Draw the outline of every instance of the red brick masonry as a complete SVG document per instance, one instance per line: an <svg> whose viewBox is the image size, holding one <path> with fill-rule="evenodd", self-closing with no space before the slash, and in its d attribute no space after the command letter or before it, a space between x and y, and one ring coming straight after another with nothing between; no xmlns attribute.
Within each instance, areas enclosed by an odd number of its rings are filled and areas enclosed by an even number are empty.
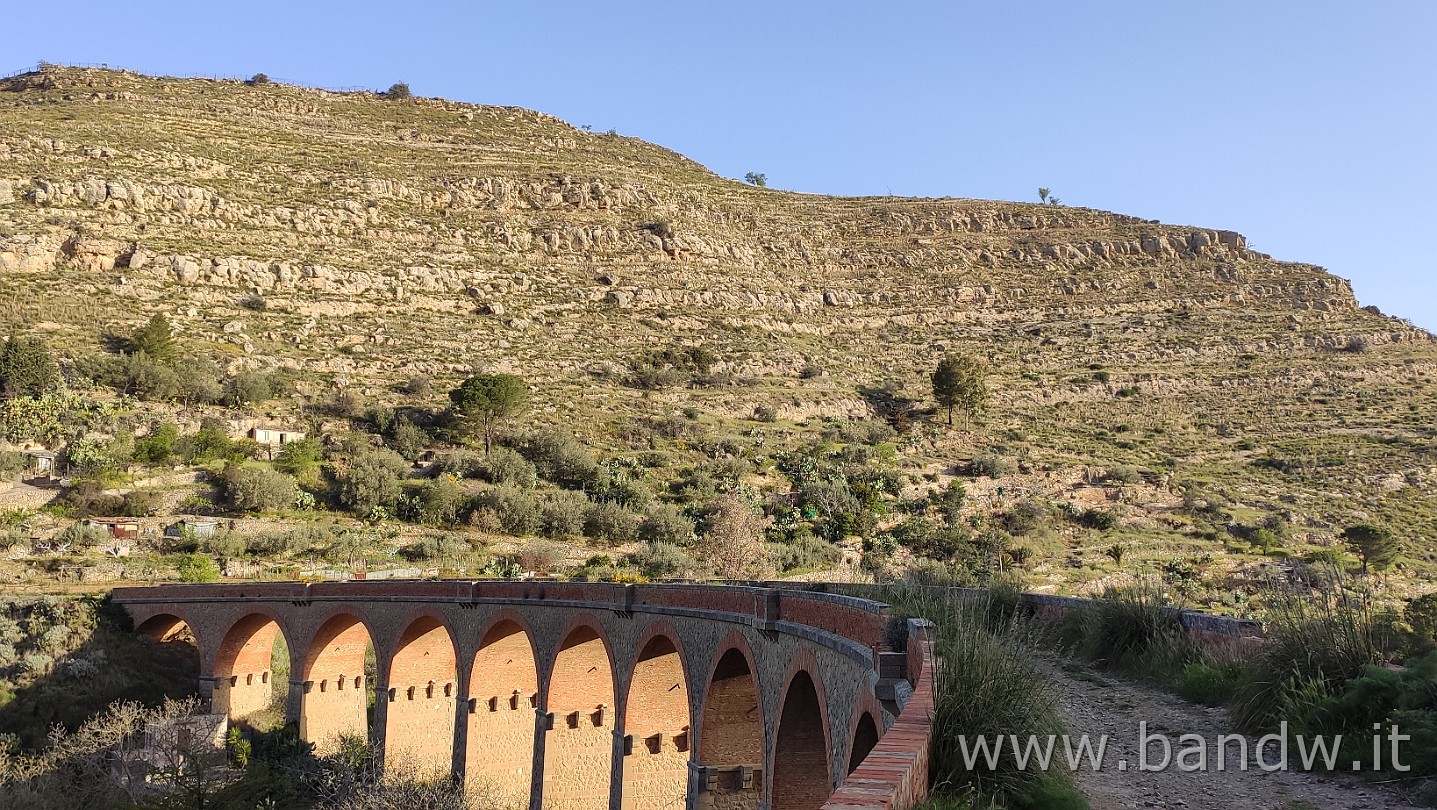
<svg viewBox="0 0 1437 810"><path fill-rule="evenodd" d="M882 808L886 810L907 810L927 797L929 785L929 762L935 694L932 645L923 623L914 622L922 629L908 636L909 675L914 691L895 723L880 739L877 745L823 805L824 810L840 810L846 808Z"/></svg>
<svg viewBox="0 0 1437 810"><path fill-rule="evenodd" d="M468 645L457 663L445 628L456 615L481 603L506 611L573 610L576 621L585 614L612 617L657 614L652 620L662 622L665 615L687 622L717 620L750 634L765 632L845 651L861 684L876 675L888 685L885 700L897 699L904 708L885 731L880 722L878 742L823 804L825 808L877 808L906 810L927 797L932 713L934 704L933 657L927 622L909 619L905 633L893 634L896 622L886 605L795 583L739 585L659 584L649 585L536 581L449 581L367 581L343 583L238 583L117 588L112 598L128 610L137 623L172 622L177 615L190 624L201 644L202 677L234 670L218 644L240 622L267 624L272 619L283 627L291 644L325 636L318 631L329 611L343 609L372 621L388 615L395 626L373 640L382 660L394 659L394 672L418 670L403 660L407 637L422 633L435 636L436 661L444 671L419 678L447 691L455 679L456 662L461 683L469 670L461 664L474 654ZM676 740L687 740L686 699L679 691L674 716L647 721L639 715L653 701L637 697L631 703L630 732L647 743L657 732L661 755L690 759L688 744L665 753L664 733ZM583 687L588 706L596 701L613 706L607 662L600 657L578 669L600 672L605 689ZM876 718L878 707L872 686L864 686L857 697L867 708L844 711L844 716ZM449 735L447 725L436 733L441 744L454 736L457 763L465 759L465 721ZM568 712L561 689L548 691L548 711ZM587 780L597 785L592 804L602 802L604 773L590 773ZM621 680L644 685L646 666L636 666ZM606 758L612 734L597 735L598 759ZM688 680L677 669L658 673L663 681ZM401 723L402 700L390 709L389 725ZM830 708L823 706L824 683L816 683L825 729ZM436 745L436 765L442 764L449 749ZM633 768L635 782L649 777L647 770ZM826 760L819 736L819 774ZM380 681L392 689L405 684L387 681L381 672ZM666 780L683 782L685 768ZM770 663L780 671L790 663L781 659ZM555 786L545 802L562 798ZM846 743L833 756L846 760ZM268 670L267 660L246 669ZM567 653L561 653L554 666L561 669ZM830 730L847 740L847 728ZM664 768L663 775L676 768L655 759ZM434 700L442 715L444 706L437 693ZM468 689L455 693L468 703ZM562 741L557 737L549 743L556 751ZM795 662L809 653L801 647ZM425 720L426 728L445 724ZM268 656L268 642L257 645ZM607 640L595 650L609 649ZM493 697L485 692L474 699Z"/></svg>

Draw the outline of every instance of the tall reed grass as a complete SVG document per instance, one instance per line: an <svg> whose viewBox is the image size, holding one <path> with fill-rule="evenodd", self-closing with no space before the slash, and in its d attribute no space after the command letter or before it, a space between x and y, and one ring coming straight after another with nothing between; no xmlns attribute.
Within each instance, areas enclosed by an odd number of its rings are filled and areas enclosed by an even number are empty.
<svg viewBox="0 0 1437 810"><path fill-rule="evenodd" d="M1339 572L1332 577L1333 586L1315 592L1308 588L1274 587L1265 616L1266 644L1250 678L1233 703L1234 718L1240 726L1254 730L1268 729L1285 717L1303 714L1304 706L1337 693L1349 681L1362 675L1368 666L1382 662L1384 645L1369 600L1361 593L1348 588Z"/></svg>
<svg viewBox="0 0 1437 810"><path fill-rule="evenodd" d="M1001 757L995 770L981 762L972 770L967 768L960 740L1013 735L1018 737L1060 735L1066 731L1058 715L1057 696L1043 660L1052 656L1042 650L1037 626L1013 609L1013 603L1001 594L983 599L959 602L946 589L892 584L875 596L891 604L897 613L927 618L936 624L935 654L938 659L930 771L934 795L932 807L1087 808L1087 801L1075 790L1068 772L1019 770L1011 757Z"/></svg>

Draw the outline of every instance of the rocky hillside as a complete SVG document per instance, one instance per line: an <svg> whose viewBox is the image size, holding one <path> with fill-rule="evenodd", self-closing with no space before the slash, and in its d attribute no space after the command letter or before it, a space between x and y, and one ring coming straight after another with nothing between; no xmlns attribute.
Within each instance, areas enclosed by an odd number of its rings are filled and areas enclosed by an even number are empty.
<svg viewBox="0 0 1437 810"><path fill-rule="evenodd" d="M923 422L899 446L914 486L934 481L972 453L992 449L1023 462L995 499L1026 493L1063 498L1095 472L1131 464L1143 477L1126 495L1129 525L1138 533L1174 530L1178 480L1227 502L1236 517L1281 513L1304 543L1328 543L1335 528L1361 518L1390 522L1406 540L1413 573L1432 569L1437 349L1430 334L1358 304L1347 282L1317 267L1280 261L1251 249L1241 234L1079 208L960 199L834 198L756 188L723 178L666 149L612 133L592 133L529 110L226 81L161 79L107 70L49 68L0 81L0 319L6 329L41 333L65 357L100 351L104 332L129 332L155 312L166 313L192 344L209 347L236 366L295 368L308 398L347 386L381 398L408 374L429 373L443 390L474 368L522 372L536 386L536 421L562 423L602 447L627 448L631 419L694 407L749 443L800 441L817 417L861 418L927 394L927 374L944 350L966 350L991 360L993 406L970 434ZM677 343L711 348L734 385L650 392L623 385L625 362L638 352Z"/></svg>

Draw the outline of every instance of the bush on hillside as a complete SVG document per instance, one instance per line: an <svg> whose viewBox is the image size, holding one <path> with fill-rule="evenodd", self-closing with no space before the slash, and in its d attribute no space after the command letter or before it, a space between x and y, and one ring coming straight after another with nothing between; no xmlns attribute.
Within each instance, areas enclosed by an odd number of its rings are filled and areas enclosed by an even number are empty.
<svg viewBox="0 0 1437 810"><path fill-rule="evenodd" d="M582 492L563 490L547 494L541 504L541 531L546 537L557 538L580 537L584 532L584 520L591 502Z"/></svg>
<svg viewBox="0 0 1437 810"><path fill-rule="evenodd" d="M485 475L485 461L482 455L468 450L461 449L437 454L434 460L433 468L437 473L450 475L458 479L480 477Z"/></svg>
<svg viewBox="0 0 1437 810"><path fill-rule="evenodd" d="M677 505L660 503L650 506L638 530L639 538L650 544L663 544L673 546L691 546L696 538L694 521Z"/></svg>
<svg viewBox="0 0 1437 810"><path fill-rule="evenodd" d="M624 507L614 502L605 501L591 504L585 512L583 530L586 537L611 543L620 543L634 540L637 535L638 525L636 516Z"/></svg>
<svg viewBox="0 0 1437 810"><path fill-rule="evenodd" d="M418 506L417 517L420 522L432 526L453 527L459 521L464 505L464 496L455 480L447 475L423 483L419 488L416 497Z"/></svg>
<svg viewBox="0 0 1437 810"><path fill-rule="evenodd" d="M984 453L976 456L968 463L967 468L968 474L972 477L978 477L999 478L1017 473L1017 465L1012 459L993 453Z"/></svg>
<svg viewBox="0 0 1437 810"><path fill-rule="evenodd" d="M300 492L296 479L283 473L265 468L228 464L221 478L226 498L235 509L248 512L270 512L293 508L299 498Z"/></svg>
<svg viewBox="0 0 1437 810"><path fill-rule="evenodd" d="M370 513L377 507L391 508L397 501L401 493L400 480L410 469L409 463L389 449L366 449L353 456L345 465L337 465L340 471L338 476L336 496L341 505L362 516Z"/></svg>
<svg viewBox="0 0 1437 810"><path fill-rule="evenodd" d="M538 499L531 493L510 485L500 485L486 491L478 496L474 502L475 513L486 512L492 514L497 520L499 527L506 533L520 536L536 534L541 526L541 513Z"/></svg>
<svg viewBox="0 0 1437 810"><path fill-rule="evenodd" d="M563 561L564 557L563 548L557 544L546 540L537 540L529 542L518 551L518 562L522 569L544 575L553 573Z"/></svg>
<svg viewBox="0 0 1437 810"><path fill-rule="evenodd" d="M184 554L175 562L180 581L188 583L205 583L217 581L220 573L218 566L214 559L207 554Z"/></svg>
<svg viewBox="0 0 1437 810"><path fill-rule="evenodd" d="M551 429L532 436L526 444L525 453L535 466L539 476L563 487L571 489L581 489L593 485L600 475L600 466L590 451L570 434L557 429Z"/></svg>
<svg viewBox="0 0 1437 810"><path fill-rule="evenodd" d="M483 459L479 467L484 477L492 483L513 485L525 489L532 488L537 482L537 472L535 466L516 451L510 448L499 446L492 449L487 459Z"/></svg>
<svg viewBox="0 0 1437 810"><path fill-rule="evenodd" d="M697 567L696 561L683 549L676 545L659 542L647 542L631 556L631 560L647 577L655 579L682 577L693 573Z"/></svg>

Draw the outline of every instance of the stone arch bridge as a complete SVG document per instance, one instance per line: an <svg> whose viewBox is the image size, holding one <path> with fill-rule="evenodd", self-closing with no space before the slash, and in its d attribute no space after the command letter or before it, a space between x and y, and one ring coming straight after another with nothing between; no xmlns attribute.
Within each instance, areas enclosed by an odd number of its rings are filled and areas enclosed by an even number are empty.
<svg viewBox="0 0 1437 810"><path fill-rule="evenodd" d="M321 752L334 748L342 735L361 735L383 752L385 767L451 775L503 807L579 810L890 808L904 810L926 794L932 694L931 644L922 620L896 621L881 603L812 589L718 585L447 581L268 583L117 588L112 599L129 612L138 631L163 642L190 632L199 651L201 692L214 711L241 721L284 695L283 714Z"/></svg>

